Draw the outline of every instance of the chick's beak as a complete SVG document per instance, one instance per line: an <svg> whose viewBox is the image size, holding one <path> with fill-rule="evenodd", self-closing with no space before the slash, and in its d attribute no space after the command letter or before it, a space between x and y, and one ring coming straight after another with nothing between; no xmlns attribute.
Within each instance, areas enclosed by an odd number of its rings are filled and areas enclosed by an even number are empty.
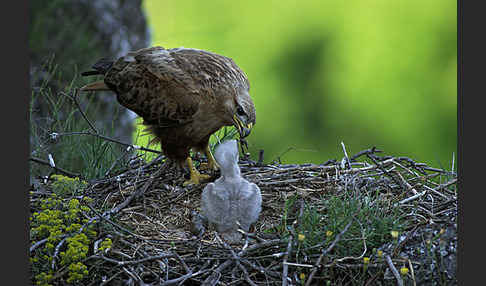
<svg viewBox="0 0 486 286"><path fill-rule="evenodd" d="M253 128L253 123L246 124L235 115L233 118L234 120L234 125L237 129L240 135L240 138L244 138L248 136L251 132L252 126Z"/></svg>

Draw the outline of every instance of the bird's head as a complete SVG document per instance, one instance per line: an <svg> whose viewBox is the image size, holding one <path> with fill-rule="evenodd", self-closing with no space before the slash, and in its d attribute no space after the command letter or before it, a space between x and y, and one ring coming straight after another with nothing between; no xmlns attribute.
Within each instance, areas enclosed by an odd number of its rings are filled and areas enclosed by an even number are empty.
<svg viewBox="0 0 486 286"><path fill-rule="evenodd" d="M247 91L240 93L236 99L232 108L232 121L234 125L238 131L241 139L242 139L248 136L256 122L256 116L255 107L253 102Z"/></svg>

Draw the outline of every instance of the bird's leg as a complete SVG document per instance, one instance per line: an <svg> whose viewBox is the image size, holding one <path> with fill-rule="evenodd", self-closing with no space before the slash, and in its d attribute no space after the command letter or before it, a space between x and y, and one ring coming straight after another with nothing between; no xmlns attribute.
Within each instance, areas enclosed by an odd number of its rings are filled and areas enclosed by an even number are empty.
<svg viewBox="0 0 486 286"><path fill-rule="evenodd" d="M190 156L186 159L186 164L188 165L190 173L190 178L189 180L184 182L183 185L186 186L192 184L200 184L201 180L209 179L210 177L209 175L201 174L199 172L194 166L192 160Z"/></svg>
<svg viewBox="0 0 486 286"><path fill-rule="evenodd" d="M207 158L208 162L209 163L203 164L201 164L201 169L216 171L219 169L219 166L211 152L209 145L207 145L204 150L204 152Z"/></svg>

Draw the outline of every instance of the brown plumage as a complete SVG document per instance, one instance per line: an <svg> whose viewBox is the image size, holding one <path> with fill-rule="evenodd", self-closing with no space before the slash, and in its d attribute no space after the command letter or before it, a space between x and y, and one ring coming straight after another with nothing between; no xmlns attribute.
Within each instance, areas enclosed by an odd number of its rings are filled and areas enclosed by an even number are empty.
<svg viewBox="0 0 486 286"><path fill-rule="evenodd" d="M142 118L149 131L155 135L155 140L160 142L163 151L166 156L182 165L186 162L191 171L191 180L185 183L197 183L204 178L193 166L189 153L190 149L204 152L208 158L208 167L215 170L217 166L208 146L210 136L222 127L234 125L238 130L241 138L248 136L256 118L255 108L249 93L249 82L245 74L230 58L202 50L181 48L167 49L160 47L153 47L131 52L115 61L102 59L93 66L94 71L86 72L82 75L104 74L104 80L83 86L82 91L113 90L117 95L117 99L120 104L133 111Z"/></svg>

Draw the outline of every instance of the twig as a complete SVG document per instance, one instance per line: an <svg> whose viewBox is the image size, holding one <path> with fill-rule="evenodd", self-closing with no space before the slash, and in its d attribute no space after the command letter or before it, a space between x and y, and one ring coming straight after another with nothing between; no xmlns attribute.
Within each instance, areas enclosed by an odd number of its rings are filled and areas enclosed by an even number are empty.
<svg viewBox="0 0 486 286"><path fill-rule="evenodd" d="M60 172L61 173L70 177L80 177L80 174L73 173L69 171L63 169L54 165L53 167L50 163L50 162L37 158L33 157L30 157L29 160L34 162L48 166L55 170Z"/></svg>
<svg viewBox="0 0 486 286"><path fill-rule="evenodd" d="M67 93L62 92L60 93L68 97L75 102L76 105L78 109L83 117L87 122L92 130L96 133L98 133L98 132L94 126L89 120L86 115L83 111L77 99L78 92L78 88L75 88L73 94L74 95L65 94Z"/></svg>
<svg viewBox="0 0 486 286"><path fill-rule="evenodd" d="M121 261L106 257L101 253L100 252L100 257L104 260L111 263L118 265L116 266L121 266L137 264L150 261L157 260L165 258L173 258L176 256L175 255L171 253L167 253L159 255L147 257L140 259L135 260Z"/></svg>
<svg viewBox="0 0 486 286"><path fill-rule="evenodd" d="M40 240L32 245L30 248L30 252L31 254L33 250L34 251L37 248L44 244L48 241L48 238L47 238ZM66 234L62 235L59 236L54 238L61 238L61 239L67 236Z"/></svg>
<svg viewBox="0 0 486 286"><path fill-rule="evenodd" d="M55 251L52 257L52 262L51 267L54 271L55 269L55 265L56 259L61 247L65 242L67 238L68 237L64 237L57 245L55 249Z"/></svg>
<svg viewBox="0 0 486 286"><path fill-rule="evenodd" d="M176 260L178 260L182 265L186 272L186 274L174 279L168 280L160 284L162 286L174 284L178 283L181 285L185 281L190 278L200 274L204 272L201 270L193 274L193 272L187 265L181 257L176 253L174 253Z"/></svg>
<svg viewBox="0 0 486 286"><path fill-rule="evenodd" d="M308 279L307 280L305 286L307 286L311 285L311 283L316 272L320 266L322 260L324 256L332 250L336 244L341 238L342 235L348 230L352 223L354 219L354 217L337 236L336 234L335 239L327 249L323 250L321 254L318 259L314 265L314 269L311 272Z"/></svg>
<svg viewBox="0 0 486 286"><path fill-rule="evenodd" d="M383 151L381 150L376 149L376 146L373 146L373 147L359 152L354 155L350 158L350 161L354 161L359 157L364 155L378 153Z"/></svg>
<svg viewBox="0 0 486 286"><path fill-rule="evenodd" d="M294 236L290 235L289 240L287 245L287 249L283 260L282 282L282 285L285 286L288 284L288 266L287 261L289 256L291 252L292 246L293 237Z"/></svg>
<svg viewBox="0 0 486 286"><path fill-rule="evenodd" d="M130 145L129 147L127 147L121 156L115 160L107 171L106 171L104 176L107 177L118 163L129 153L132 148Z"/></svg>
<svg viewBox="0 0 486 286"><path fill-rule="evenodd" d="M349 167L351 170L352 166L351 168L351 163L349 158L345 147L344 142L341 142L341 144L345 157L346 161L348 165L348 169Z"/></svg>
<svg viewBox="0 0 486 286"><path fill-rule="evenodd" d="M407 191L411 190L415 196L418 192L413 186L408 183L405 179L398 171L394 170L393 172L399 177L403 184L406 188L406 192Z"/></svg>
<svg viewBox="0 0 486 286"><path fill-rule="evenodd" d="M411 275L412 277L413 285L416 286L416 282L415 277L413 265L410 260L411 259L407 259L408 261L409 266Z"/></svg>
<svg viewBox="0 0 486 286"><path fill-rule="evenodd" d="M390 175L390 171L386 170L383 166L383 164L379 164L375 157L371 154L367 154L367 157L371 159L378 167L379 168L386 174L390 176L395 183L400 186L401 184L391 173ZM393 163L393 159L394 158L390 159Z"/></svg>
<svg viewBox="0 0 486 286"><path fill-rule="evenodd" d="M426 194L427 191L426 190L422 192L402 200L397 204L404 204L408 202L416 199L420 197L421 197Z"/></svg>
<svg viewBox="0 0 486 286"><path fill-rule="evenodd" d="M131 147L138 150L146 151L159 154L162 154L162 152L157 150L151 149L136 145L125 143L109 137L102 135L98 133L95 133L83 131L81 132L72 132L58 133L58 136L62 136L81 135L87 135L96 137L112 142L128 147Z"/></svg>
<svg viewBox="0 0 486 286"><path fill-rule="evenodd" d="M101 284L99 284L99 286L103 286L106 285L116 277L123 272L124 272L124 270L120 270L120 271L116 273L109 278L105 280L104 281L103 279Z"/></svg>
<svg viewBox="0 0 486 286"><path fill-rule="evenodd" d="M393 264L393 263L390 256L387 253L385 256L385 259L389 267L396 279L399 286L403 286L404 285L403 282L402 278L401 278L399 273Z"/></svg>
<svg viewBox="0 0 486 286"><path fill-rule="evenodd" d="M225 248L229 250L233 258L235 263L237 266L243 273L245 277L245 281L250 285L255 286L257 285L250 279L248 272L244 266L240 264L240 258L226 242L221 239L217 233L215 233L215 236L219 242L223 244Z"/></svg>
<svg viewBox="0 0 486 286"><path fill-rule="evenodd" d="M218 283L221 276L221 272L228 267L233 263L233 260L232 259L228 259L223 263L218 266L213 272L213 274L212 274L205 279L202 284L204 286L215 285Z"/></svg>

